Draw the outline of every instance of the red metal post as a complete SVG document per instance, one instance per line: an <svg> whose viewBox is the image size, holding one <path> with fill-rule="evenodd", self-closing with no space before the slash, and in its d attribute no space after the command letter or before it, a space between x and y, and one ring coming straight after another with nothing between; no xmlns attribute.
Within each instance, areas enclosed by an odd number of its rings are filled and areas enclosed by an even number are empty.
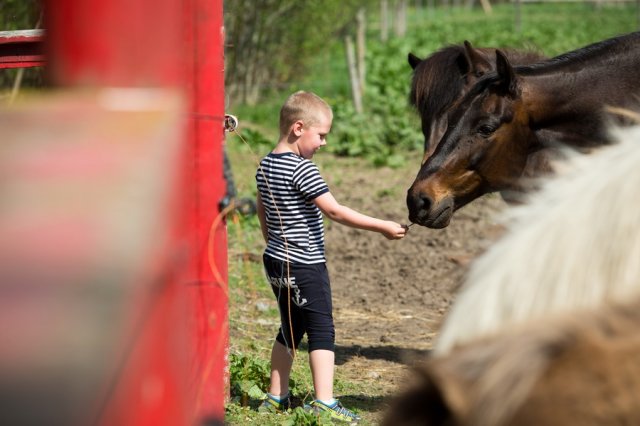
<svg viewBox="0 0 640 426"><path fill-rule="evenodd" d="M149 302L132 347L123 348L123 366L106 395L100 414L102 424L168 425L175 426L223 421L227 377L226 368L228 345L227 315L227 243L225 221L220 217L219 203L225 194L222 153L224 104L223 15L222 0L48 0L45 5L46 41L48 63L47 72L54 85L69 88L79 87L172 88L182 93L184 98L182 157L175 157L181 178L172 189L175 209L171 226L174 237L164 261L172 259L166 266L165 285L148 282Z"/></svg>
<svg viewBox="0 0 640 426"><path fill-rule="evenodd" d="M188 0L183 2L187 12L184 22L185 38L191 59L187 83L190 95L189 141L185 168L187 175L185 188L190 190L188 197L193 204L188 209L189 214L187 226L188 232L192 237L190 244L195 250L190 258L187 273L183 280L189 287L194 316L194 334L197 350L195 366L199 388L196 401L198 418L221 421L224 416L228 338L227 238L225 221L218 217L220 200L224 197L226 188L223 181L224 95L224 36L222 0Z"/></svg>

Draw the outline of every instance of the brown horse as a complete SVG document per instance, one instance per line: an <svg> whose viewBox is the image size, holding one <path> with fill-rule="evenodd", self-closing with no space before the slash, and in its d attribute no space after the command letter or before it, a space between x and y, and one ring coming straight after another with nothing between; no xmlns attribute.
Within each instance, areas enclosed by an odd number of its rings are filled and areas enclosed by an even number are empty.
<svg viewBox="0 0 640 426"><path fill-rule="evenodd" d="M583 149L593 148L610 142L607 127L616 118L605 110L607 106L626 108L637 106L640 89L640 80L637 76L640 68L640 33L632 33L600 42L546 61L514 67L503 52L496 50L496 71L482 76L446 114L448 125L442 139L425 159L414 182L406 194L410 221L432 228L443 228L449 225L454 211L488 192L519 189L520 179L539 153L565 145Z"/></svg>

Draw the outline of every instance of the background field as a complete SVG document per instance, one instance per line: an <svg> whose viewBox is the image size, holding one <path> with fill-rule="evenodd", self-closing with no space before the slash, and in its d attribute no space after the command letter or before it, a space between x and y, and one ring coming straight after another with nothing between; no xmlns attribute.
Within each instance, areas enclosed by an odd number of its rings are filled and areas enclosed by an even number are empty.
<svg viewBox="0 0 640 426"><path fill-rule="evenodd" d="M408 51L424 57L443 46L468 40L476 46L527 48L552 56L612 36L638 29L636 4L599 5L588 3L523 4L521 31L514 30L514 5L497 4L489 17L479 10L456 9L410 10L407 35L381 43L375 24L367 27L367 89L364 114L355 114L350 103L348 76L340 37L326 42L332 47L318 56L311 71L268 91L257 105L243 105L229 99L230 112L238 116L241 124L239 131L228 136L226 144L239 197L255 197L254 175L258 159L276 142L278 107L290 91L301 89L313 90L330 101L337 113L327 151L314 157L334 194L341 203L372 215L406 222L405 194L419 167L422 140L416 116L406 105L411 71L406 61ZM381 236L327 223L327 254L332 281L337 337L336 396L361 414L366 425L379 423L387 399L402 385L411 364L426 354L470 260L482 251L501 232L496 217L506 206L497 196L489 195L459 211L449 228L437 231L413 226L405 240L390 243ZM269 351L279 323L276 306L262 273L261 256L264 247L255 216L232 215L228 218L232 399L227 406L227 421L229 425L264 424L313 424L319 421L298 411L285 415L265 415L255 412L257 391L267 384ZM292 389L298 400L310 397L312 388L307 363L306 347L297 350Z"/></svg>

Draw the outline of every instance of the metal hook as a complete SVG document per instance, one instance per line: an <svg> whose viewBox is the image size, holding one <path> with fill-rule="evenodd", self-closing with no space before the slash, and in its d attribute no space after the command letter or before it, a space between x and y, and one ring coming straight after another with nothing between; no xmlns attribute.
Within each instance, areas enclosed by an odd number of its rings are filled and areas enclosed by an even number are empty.
<svg viewBox="0 0 640 426"><path fill-rule="evenodd" d="M234 132L237 128L239 124L239 122L237 118L233 115L229 114L225 114L224 125L224 127L225 131L230 132Z"/></svg>

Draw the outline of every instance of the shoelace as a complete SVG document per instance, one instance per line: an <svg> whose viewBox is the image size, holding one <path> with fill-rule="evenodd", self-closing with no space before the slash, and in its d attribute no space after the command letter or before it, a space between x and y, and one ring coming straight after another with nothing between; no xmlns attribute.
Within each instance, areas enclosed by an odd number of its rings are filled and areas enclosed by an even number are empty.
<svg viewBox="0 0 640 426"><path fill-rule="evenodd" d="M325 405L325 406L339 414L340 414L354 419L358 417L352 412L343 406L342 405L339 401L335 401L337 402L332 406Z"/></svg>

